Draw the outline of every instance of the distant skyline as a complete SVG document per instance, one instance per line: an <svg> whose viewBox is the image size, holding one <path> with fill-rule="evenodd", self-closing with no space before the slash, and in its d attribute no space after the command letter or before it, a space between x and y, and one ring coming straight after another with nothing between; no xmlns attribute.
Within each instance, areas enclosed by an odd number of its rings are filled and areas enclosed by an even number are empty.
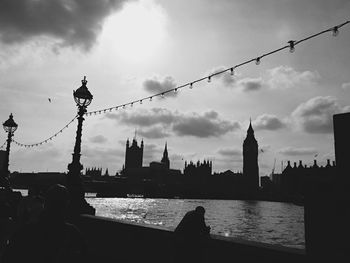
<svg viewBox="0 0 350 263"><path fill-rule="evenodd" d="M0 5L0 120L4 123L12 112L18 127L13 140L27 144L39 142L53 135L75 116L76 112L72 91L80 87L82 78L87 75L87 86L94 97L88 112L126 103L195 80L219 69L229 67L285 45L290 40L299 39L349 20L350 2L346 0L327 1L323 0L292 1L288 0L211 1L205 0L173 1L169 0L111 1L80 0L62 1L19 1L3 0ZM171 168L183 170L185 161L212 160L214 173L227 170L242 171L242 145L251 118L259 148L259 176L270 174L276 158L276 172L280 171L282 163L302 161L311 166L315 157L320 165L325 165L327 159L334 160L334 143L332 121L332 114L350 111L350 51L350 25L339 29L339 36L324 35L296 46L295 53L286 50L263 59L258 66L252 63L238 69L232 78L229 73L212 79L211 83L202 82L194 85L193 89L184 89L175 94L104 114L86 117L83 125L82 160L83 166L108 168L110 175L120 170L124 164L126 140L133 138L136 130L138 140L143 139L145 144L143 164L147 166L151 161L160 161L166 141L168 149ZM76 121L52 141L39 147L24 148L11 144L10 170L26 172L39 171L67 171L67 166L71 161L77 125ZM0 132L0 146L6 139L6 132Z"/></svg>

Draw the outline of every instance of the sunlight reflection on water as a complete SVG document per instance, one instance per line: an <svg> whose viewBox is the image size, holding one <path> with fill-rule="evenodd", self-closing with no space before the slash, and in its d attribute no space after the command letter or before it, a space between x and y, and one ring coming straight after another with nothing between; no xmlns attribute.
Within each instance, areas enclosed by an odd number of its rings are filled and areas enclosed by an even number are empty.
<svg viewBox="0 0 350 263"><path fill-rule="evenodd" d="M225 200L160 199L126 198L87 198L87 201L96 208L96 215L138 223L142 223L161 226L171 230L173 230L180 221L186 212L195 208L196 206L201 205L206 208L206 223L211 226L211 233L229 237L235 237L243 239L304 249L305 248L304 229L304 208L292 204L275 202L255 201Z"/></svg>

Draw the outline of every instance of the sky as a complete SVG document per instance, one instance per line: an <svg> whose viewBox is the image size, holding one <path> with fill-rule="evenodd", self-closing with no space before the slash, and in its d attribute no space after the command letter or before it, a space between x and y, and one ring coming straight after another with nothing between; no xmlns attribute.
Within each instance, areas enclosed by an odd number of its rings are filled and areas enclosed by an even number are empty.
<svg viewBox="0 0 350 263"><path fill-rule="evenodd" d="M86 75L88 88L94 97L87 111L95 111L131 102L188 83L222 69L230 67L286 45L289 40L298 40L349 20L350 2L346 0L250 0L244 1L230 0L141 0L137 1L115 0L25 0L19 1L1 0L0 8L0 120L6 121L11 113L19 127L12 138L20 144L32 144L41 142L63 129L78 112L71 92L81 86L81 81ZM339 35L335 37L329 32L296 46L295 52L290 53L287 49L262 59L260 65L253 63L237 68L233 77L229 72L212 78L211 82L204 81L165 96L114 111L85 117L83 128L81 163L86 167L108 168L110 175L120 171L124 163L126 140L136 137L139 143L143 139L145 145L143 165L148 166L151 161L160 161L166 142L168 147L171 168L183 170L185 161L212 160L214 172L242 171L242 146L250 119L259 145L259 160L260 176L281 171L288 160L309 165L316 159L320 165L325 165L327 160L335 160L332 115L350 111L350 51L350 24L339 29ZM12 142L9 170L24 172L66 172L72 157L77 124L76 120L57 136L42 145L24 148ZM6 141L6 132L1 132L0 144Z"/></svg>

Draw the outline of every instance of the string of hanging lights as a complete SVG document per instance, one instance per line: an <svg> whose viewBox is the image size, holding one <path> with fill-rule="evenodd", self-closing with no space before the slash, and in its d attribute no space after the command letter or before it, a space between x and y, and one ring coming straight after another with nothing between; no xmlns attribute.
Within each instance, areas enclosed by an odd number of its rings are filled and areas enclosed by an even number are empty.
<svg viewBox="0 0 350 263"><path fill-rule="evenodd" d="M51 141L56 137L61 134L64 130L68 128L71 123L78 117L76 115L72 120L68 122L65 126L53 135L46 139L37 143L30 144L26 144L18 142L12 139L12 143L13 142L17 145L21 147L29 148L31 147L40 146L47 143Z"/></svg>
<svg viewBox="0 0 350 263"><path fill-rule="evenodd" d="M289 49L291 53L295 53L296 46L303 42L307 41L328 32L332 32L332 36L338 36L340 28L350 23L350 21L345 22L340 24L319 32L299 40L289 40L286 45L279 48L263 54L257 57L247 60L235 65L221 70L204 77L200 78L168 90L145 97L131 101L126 103L103 109L87 112L84 114L87 116L91 116L103 113L107 113L121 109L125 109L127 106L132 107L136 104L142 104L146 101L152 101L154 97L159 97L164 98L166 94L171 93L171 92L176 93L180 90L187 87L192 90L195 84L206 80L210 83L213 77L219 75L229 72L232 77L234 76L237 68L241 67L250 63L254 63L259 66L262 60L262 59L273 54L280 52L285 49ZM20 143L12 139L12 141L19 146L28 148L30 147L39 146L50 141L56 137L78 117L76 115L67 125L49 138L38 143L30 144L26 144Z"/></svg>
<svg viewBox="0 0 350 263"><path fill-rule="evenodd" d="M343 23L332 27L322 31L299 40L291 40L286 43L289 44L282 47L259 56L245 61L241 63L235 65L216 72L209 75L192 81L168 90L155 94L135 100L126 103L103 109L87 112L86 115L90 116L98 114L111 112L120 109L124 109L128 106L132 107L137 103L141 104L146 100L152 101L153 98L158 97L164 98L165 95L172 92L176 93L180 90L184 88L188 87L193 90L194 84L207 80L209 84L213 77L230 71L230 76L234 76L236 69L245 65L253 62L257 65L260 65L262 58L266 57L281 51L285 49L289 49L292 54L295 50L296 45L316 37L320 35L331 31L333 36L338 36L340 28L350 23L350 20Z"/></svg>

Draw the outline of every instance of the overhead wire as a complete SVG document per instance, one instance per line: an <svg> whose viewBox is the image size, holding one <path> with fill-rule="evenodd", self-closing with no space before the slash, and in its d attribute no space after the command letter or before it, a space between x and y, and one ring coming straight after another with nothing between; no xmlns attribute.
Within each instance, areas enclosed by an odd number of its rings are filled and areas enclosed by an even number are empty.
<svg viewBox="0 0 350 263"><path fill-rule="evenodd" d="M125 103L103 109L86 112L85 115L88 116L111 112L120 108L124 109L128 106L133 107L133 105L138 103L143 105L143 102L148 100L152 102L152 99L156 97L160 97L164 98L166 94L173 92L177 92L182 89L186 87L193 88L195 84L207 80L209 83L213 77L219 75L230 72L231 76L235 75L235 70L238 68L253 62L258 66L261 62L262 58L266 57L279 52L285 49L289 49L292 54L295 50L295 46L301 43L317 37L328 32L332 32L333 36L338 36L340 28L350 23L349 19L348 21L340 24L306 37L302 39L298 40L290 40L287 42L288 44L279 48L263 54L259 56L252 58L230 67L215 72L201 78L197 79L191 81L176 87L157 93L138 99ZM11 140L19 146L26 147L30 147L39 146L50 141L60 133L72 123L77 117L77 114L67 125L49 138L38 143L28 144L20 143L14 140Z"/></svg>

